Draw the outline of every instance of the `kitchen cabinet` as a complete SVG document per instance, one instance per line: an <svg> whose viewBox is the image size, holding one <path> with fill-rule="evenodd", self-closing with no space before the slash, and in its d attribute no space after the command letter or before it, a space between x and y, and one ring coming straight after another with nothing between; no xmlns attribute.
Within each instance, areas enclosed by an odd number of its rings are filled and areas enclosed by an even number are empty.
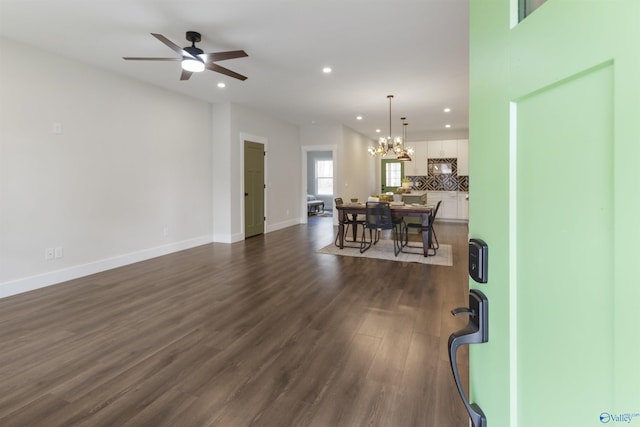
<svg viewBox="0 0 640 427"><path fill-rule="evenodd" d="M428 158L457 158L458 154L458 140L442 140L440 141L428 141L427 148L427 152Z"/></svg>
<svg viewBox="0 0 640 427"><path fill-rule="evenodd" d="M427 141L416 141L418 142L408 143L406 145L414 149L414 153L411 157L413 161L405 163L405 175L416 176L427 175Z"/></svg>
<svg viewBox="0 0 640 427"><path fill-rule="evenodd" d="M458 219L464 220L468 220L469 218L468 192L458 192Z"/></svg>
<svg viewBox="0 0 640 427"><path fill-rule="evenodd" d="M427 193L427 204L436 206L439 200L442 202L437 214L436 219L443 219L452 220L458 219L458 191L431 191Z"/></svg>
<svg viewBox="0 0 640 427"><path fill-rule="evenodd" d="M469 159L468 155L469 151L469 144L468 140L457 140L458 147L457 168L457 176L469 176Z"/></svg>

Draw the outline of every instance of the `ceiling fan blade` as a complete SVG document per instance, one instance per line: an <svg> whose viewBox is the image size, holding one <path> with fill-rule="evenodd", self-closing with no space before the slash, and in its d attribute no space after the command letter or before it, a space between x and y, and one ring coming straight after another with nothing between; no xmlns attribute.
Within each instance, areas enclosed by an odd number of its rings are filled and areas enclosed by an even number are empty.
<svg viewBox="0 0 640 427"><path fill-rule="evenodd" d="M205 66L207 69L235 78L243 81L247 79L247 77L225 68L213 63L206 63Z"/></svg>
<svg viewBox="0 0 640 427"><path fill-rule="evenodd" d="M150 57L123 57L123 59L128 60L139 60L160 61L179 61L183 59L181 58L170 58Z"/></svg>
<svg viewBox="0 0 640 427"><path fill-rule="evenodd" d="M181 75L180 80L187 80L190 78L193 73L190 71L189 71L182 69L182 71Z"/></svg>
<svg viewBox="0 0 640 427"><path fill-rule="evenodd" d="M177 45L162 35L161 34L151 33L152 37L153 36L169 47L177 53L182 56L185 56L190 58L194 58L195 57L181 47Z"/></svg>
<svg viewBox="0 0 640 427"><path fill-rule="evenodd" d="M202 60L206 63L225 60L239 58L243 57L247 57L249 55L243 50L237 50L235 51L231 51L211 53L205 53L198 55Z"/></svg>

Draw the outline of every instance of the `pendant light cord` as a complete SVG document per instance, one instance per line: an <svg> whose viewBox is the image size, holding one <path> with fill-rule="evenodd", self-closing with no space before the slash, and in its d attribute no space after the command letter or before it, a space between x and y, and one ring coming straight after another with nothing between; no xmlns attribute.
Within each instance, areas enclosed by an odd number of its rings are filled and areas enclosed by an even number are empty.
<svg viewBox="0 0 640 427"><path fill-rule="evenodd" d="M391 110L391 106L392 98L395 96L393 95L388 95L389 103L389 130L388 141L392 141L392 127Z"/></svg>

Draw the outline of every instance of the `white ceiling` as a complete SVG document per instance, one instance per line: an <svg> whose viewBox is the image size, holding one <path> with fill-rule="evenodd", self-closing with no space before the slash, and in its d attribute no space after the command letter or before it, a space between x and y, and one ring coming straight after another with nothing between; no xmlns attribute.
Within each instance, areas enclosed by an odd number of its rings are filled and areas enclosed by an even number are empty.
<svg viewBox="0 0 640 427"><path fill-rule="evenodd" d="M375 128L381 128L383 136L388 133L388 95L393 94L393 134L402 133L400 117L406 116L408 140L459 135L468 130L468 0L100 0L0 0L0 35L124 75L213 103L232 102L267 111L274 116L299 125L340 122L376 140ZM201 32L202 40L197 46L208 52L244 49L250 57L224 61L219 64L248 77L244 82L210 71L194 74L189 81L180 81L180 62L123 61L122 56L178 56L149 33L160 33L181 46L189 46L184 36L187 29ZM324 66L333 67L330 76L321 73ZM217 88L217 82L226 82L226 89ZM445 106L453 110L449 113L442 112Z"/></svg>

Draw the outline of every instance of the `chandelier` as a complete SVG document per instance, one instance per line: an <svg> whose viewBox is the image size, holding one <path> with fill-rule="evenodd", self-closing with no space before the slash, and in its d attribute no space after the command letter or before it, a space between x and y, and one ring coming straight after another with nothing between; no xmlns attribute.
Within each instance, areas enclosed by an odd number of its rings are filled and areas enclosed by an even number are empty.
<svg viewBox="0 0 640 427"><path fill-rule="evenodd" d="M412 147L407 147L401 146L400 152L396 151L397 159L397 160L402 161L410 161L412 160L410 156L414 154L414 151ZM408 124L409 123L405 123L406 117L402 117L401 119L403 122L403 141L407 142L406 135L406 128Z"/></svg>
<svg viewBox="0 0 640 427"><path fill-rule="evenodd" d="M394 153L399 161L411 161L410 152L403 147L403 139L399 137L392 138L391 115L391 102L394 95L388 95L389 103L389 136L380 138L377 146L368 146L368 152L375 157L384 157L390 152Z"/></svg>

